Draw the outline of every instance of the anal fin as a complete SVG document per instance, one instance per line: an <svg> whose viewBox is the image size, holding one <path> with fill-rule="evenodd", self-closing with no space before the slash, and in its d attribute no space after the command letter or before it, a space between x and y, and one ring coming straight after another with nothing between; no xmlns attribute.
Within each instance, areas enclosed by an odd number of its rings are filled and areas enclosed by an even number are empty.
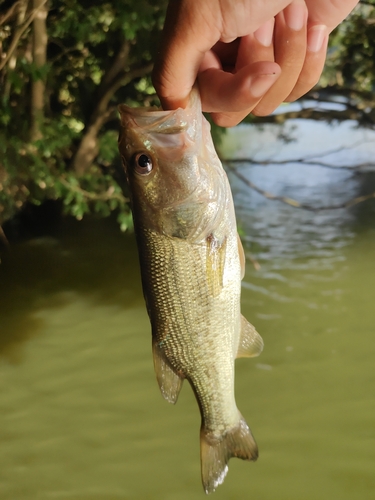
<svg viewBox="0 0 375 500"><path fill-rule="evenodd" d="M161 349L157 344L157 342L153 341L153 354L154 366L157 380L162 394L165 399L169 402L173 404L177 403L178 396L182 386L183 380L180 376L175 373L166 360Z"/></svg>
<svg viewBox="0 0 375 500"><path fill-rule="evenodd" d="M244 316L241 316L241 330L239 344L236 358L243 357L253 357L258 356L262 352L264 345L263 340L256 330L255 327L244 318Z"/></svg>

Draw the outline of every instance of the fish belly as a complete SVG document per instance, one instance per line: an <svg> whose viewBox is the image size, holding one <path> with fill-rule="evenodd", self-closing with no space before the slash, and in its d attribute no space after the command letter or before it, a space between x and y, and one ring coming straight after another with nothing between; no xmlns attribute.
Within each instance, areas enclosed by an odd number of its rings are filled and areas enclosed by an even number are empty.
<svg viewBox="0 0 375 500"><path fill-rule="evenodd" d="M219 432L238 421L238 413L234 399L234 360L238 345L240 322L240 289L239 264L229 261L237 256L230 256L232 242L227 243L227 249L225 266L220 293L214 296L207 280L207 248L205 244L192 244L183 239L173 238L149 232L145 235L141 258L142 278L147 305L152 326L153 339L174 371L182 377L188 379L195 391L202 414L207 426L214 432ZM234 269L231 273L225 269ZM233 247L238 244L234 240Z"/></svg>

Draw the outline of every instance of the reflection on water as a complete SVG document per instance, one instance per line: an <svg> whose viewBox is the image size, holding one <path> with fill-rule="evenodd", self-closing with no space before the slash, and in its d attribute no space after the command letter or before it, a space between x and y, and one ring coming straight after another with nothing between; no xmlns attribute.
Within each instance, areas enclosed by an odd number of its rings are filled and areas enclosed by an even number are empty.
<svg viewBox="0 0 375 500"><path fill-rule="evenodd" d="M259 194L249 189L241 180L237 179L233 173L229 172L235 198L238 203L237 214L239 227L245 232L244 239L262 259L270 260L281 257L300 258L304 256L327 257L335 253L335 249L345 245L353 238L352 223L355 219L355 212L344 209L319 211L315 212L293 208L280 202L268 202ZM322 176L319 168L308 167L296 165L286 165L281 176L279 167L253 167L249 169L244 168L243 175L263 186L266 190L281 196L294 197L304 201L308 199L309 204L323 204L326 200L334 204L356 196L359 186L359 178L340 172L329 171L330 175ZM303 185L303 176L309 179L310 187ZM283 178L288 180L283 182Z"/></svg>
<svg viewBox="0 0 375 500"><path fill-rule="evenodd" d="M152 367L150 329L142 298L134 236L120 234L114 222L91 220L82 223L66 220L57 238L41 238L14 245L10 256L0 267L0 499L5 500L47 499L102 500L122 499L183 500L202 498L199 457L199 412L190 387L184 388L176 407L167 404L159 394ZM236 361L236 390L238 405L253 430L261 451L257 464L232 459L227 479L214 495L216 499L303 500L369 500L374 498L375 479L374 384L374 296L375 204L371 201L349 210L308 212L263 199L231 175L246 251L258 260L262 268L256 272L249 262L243 285L243 313L255 324L266 342L262 357ZM267 190L316 203L340 201L374 189L375 177L370 171L361 175L309 167L258 167L243 165L243 174Z"/></svg>

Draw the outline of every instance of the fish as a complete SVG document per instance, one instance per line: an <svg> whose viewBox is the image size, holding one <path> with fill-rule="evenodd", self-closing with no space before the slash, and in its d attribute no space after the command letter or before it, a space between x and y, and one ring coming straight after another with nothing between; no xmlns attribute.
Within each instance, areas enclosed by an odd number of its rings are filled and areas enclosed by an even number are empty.
<svg viewBox="0 0 375 500"><path fill-rule="evenodd" d="M232 457L255 461L259 455L257 445L245 420L237 408L234 394L235 358L259 356L263 348L263 341L253 325L242 316L240 310L241 281L245 271L245 255L238 235L233 200L227 176L213 145L209 124L202 113L199 89L193 88L187 108L168 111L155 108L132 108L121 104L119 108L121 118L119 148L129 189L141 271L142 286L152 331L152 350L156 377L163 397L170 403L176 403L184 378L190 383L201 413L200 446L202 484L206 493L211 493L223 482L228 470L228 461Z"/></svg>

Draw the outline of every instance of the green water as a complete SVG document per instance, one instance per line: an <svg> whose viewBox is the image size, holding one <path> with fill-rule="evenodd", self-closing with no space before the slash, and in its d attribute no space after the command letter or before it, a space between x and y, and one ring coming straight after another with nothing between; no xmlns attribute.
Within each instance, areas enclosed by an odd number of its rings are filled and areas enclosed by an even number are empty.
<svg viewBox="0 0 375 500"><path fill-rule="evenodd" d="M153 372L149 324L142 298L134 237L121 234L112 221L87 220L82 223L66 220L57 237L36 239L16 244L0 269L0 500L68 499L77 500L112 500L123 499L188 500L205 498L200 481L199 446L199 412L190 387L186 383L176 406L169 405L161 398ZM233 189L239 205L238 212L246 249L263 267L257 272L248 261L242 296L243 314L256 325L266 344L261 357L236 361L236 395L239 408L251 427L259 445L260 458L255 464L233 459L225 482L212 497L218 499L295 500L366 500L375 499L375 317L374 298L375 254L374 205L334 214L310 214L275 203L258 201L238 184Z"/></svg>

